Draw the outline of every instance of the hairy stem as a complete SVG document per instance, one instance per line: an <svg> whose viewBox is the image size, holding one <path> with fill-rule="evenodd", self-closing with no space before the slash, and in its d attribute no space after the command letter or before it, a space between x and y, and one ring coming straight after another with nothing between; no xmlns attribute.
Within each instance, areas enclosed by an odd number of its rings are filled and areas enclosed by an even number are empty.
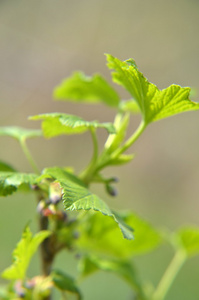
<svg viewBox="0 0 199 300"><path fill-rule="evenodd" d="M180 269L186 260L186 253L182 250L181 249L177 251L170 264L166 270L155 291L153 295L152 300L163 300L165 297L175 278Z"/></svg>
<svg viewBox="0 0 199 300"><path fill-rule="evenodd" d="M41 262L42 274L47 277L50 274L52 265L54 260L54 254L51 250L51 237L47 238L42 242L41 246ZM48 228L48 218L43 216L41 216L39 220L40 230L47 230ZM42 300L50 300L52 299L52 295L51 294L47 296Z"/></svg>
<svg viewBox="0 0 199 300"><path fill-rule="evenodd" d="M53 264L54 255L51 250L50 245L50 243L51 237L47 238L46 238L41 245L41 256L42 272L44 276L48 276L50 274L51 270L52 262ZM40 230L47 230L48 228L48 218L46 217L41 216L40 219Z"/></svg>

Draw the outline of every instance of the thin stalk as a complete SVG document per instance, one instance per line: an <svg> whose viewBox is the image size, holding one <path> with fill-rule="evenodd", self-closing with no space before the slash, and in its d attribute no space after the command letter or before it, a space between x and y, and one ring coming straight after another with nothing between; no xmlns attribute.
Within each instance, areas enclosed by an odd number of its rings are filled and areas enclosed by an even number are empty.
<svg viewBox="0 0 199 300"><path fill-rule="evenodd" d="M177 251L168 267L163 275L163 276L158 285L153 295L152 300L162 300L164 299L174 280L180 269L186 260L186 253L182 250L181 249Z"/></svg>
<svg viewBox="0 0 199 300"><path fill-rule="evenodd" d="M39 168L38 168L36 163L33 158L26 144L25 138L24 140L23 138L20 142L20 144L25 155L31 166L35 173L40 174Z"/></svg>
<svg viewBox="0 0 199 300"><path fill-rule="evenodd" d="M90 177L92 177L93 172L95 169L98 157L98 143L96 134L95 129L91 129L90 131L91 133L93 145L93 155L89 164L87 168L80 174L80 178L87 184L89 183L90 179Z"/></svg>

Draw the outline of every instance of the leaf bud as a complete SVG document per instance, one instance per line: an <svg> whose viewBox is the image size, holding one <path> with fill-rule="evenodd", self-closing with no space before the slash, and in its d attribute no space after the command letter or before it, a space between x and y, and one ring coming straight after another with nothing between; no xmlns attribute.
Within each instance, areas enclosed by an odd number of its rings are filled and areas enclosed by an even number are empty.
<svg viewBox="0 0 199 300"><path fill-rule="evenodd" d="M119 178L117 177L111 177L109 180L109 182L115 182L115 183L119 182Z"/></svg>
<svg viewBox="0 0 199 300"><path fill-rule="evenodd" d="M113 196L117 196L118 193L116 188L111 185L107 184L106 186L106 190L109 195Z"/></svg>

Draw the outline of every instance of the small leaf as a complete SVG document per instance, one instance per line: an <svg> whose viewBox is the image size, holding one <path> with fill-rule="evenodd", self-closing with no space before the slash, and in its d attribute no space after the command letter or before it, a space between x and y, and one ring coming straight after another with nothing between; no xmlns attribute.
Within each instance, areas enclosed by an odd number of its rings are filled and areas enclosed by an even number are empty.
<svg viewBox="0 0 199 300"><path fill-rule="evenodd" d="M82 276L87 276L91 274L93 272L100 270L107 272L112 272L114 273L129 283L132 288L137 292L139 296L142 296L141 300L142 299L143 299L144 294L143 293L142 285L139 278L135 268L130 261L126 261L115 259L105 259L95 256L85 256L80 262L79 268Z"/></svg>
<svg viewBox="0 0 199 300"><path fill-rule="evenodd" d="M103 215L111 217L117 223L126 239L133 239L132 228L126 225L120 218L115 216L106 203L102 200L96 195L90 192L84 184L78 178L71 174L64 171L64 170L57 168L44 169L45 174L48 174L58 181L62 189L63 195L63 201L65 209L66 210L76 211L81 210L89 210L98 211L102 213Z"/></svg>
<svg viewBox="0 0 199 300"><path fill-rule="evenodd" d="M41 130L26 129L18 127L0 127L0 135L4 136L8 136L12 137L16 139L20 142L25 140L29 138L32 138L42 136L42 134Z"/></svg>
<svg viewBox="0 0 199 300"><path fill-rule="evenodd" d="M134 158L134 154L124 155L122 154L120 155L116 158L110 159L109 164L110 165L119 165L124 164L129 162Z"/></svg>
<svg viewBox="0 0 199 300"><path fill-rule="evenodd" d="M195 110L199 110L199 103L193 102L189 99L190 88L183 88L178 85L172 85L165 89L160 90L153 84L148 81L138 69L133 59L129 59L123 62L116 58L110 55L107 55L108 65L109 69L114 69L112 76L114 81L119 84L123 86L128 90L139 107L146 125L152 122L180 113L187 111Z"/></svg>
<svg viewBox="0 0 199 300"><path fill-rule="evenodd" d="M188 256L192 256L197 255L199 254L199 227L193 226L191 227L186 227L181 229L175 234L177 238L180 243L180 246L183 247L186 252Z"/></svg>
<svg viewBox="0 0 199 300"><path fill-rule="evenodd" d="M99 214L92 214L90 213L87 217L87 222L81 223L78 229L80 233L80 238L76 241L77 247L83 251L98 254L105 254L114 257L125 258L138 255L144 254L151 251L156 248L160 245L162 241L160 233L155 229L147 222L142 219L135 214L131 213L117 214L114 211L114 214L122 220L134 229L134 238L131 242L124 239L122 239L118 228L111 218L103 218L103 216Z"/></svg>
<svg viewBox="0 0 199 300"><path fill-rule="evenodd" d="M72 76L64 80L59 86L54 89L54 95L55 99L60 100L73 100L79 102L93 102L91 103L99 102L103 102L109 106L117 107L119 103L119 97L116 92L100 74L96 74L91 77L86 76L83 72L75 72Z"/></svg>
<svg viewBox="0 0 199 300"><path fill-rule="evenodd" d="M25 278L27 269L29 265L30 261L32 257L43 240L47 238L51 233L50 231L41 231L35 235L33 237L29 227L26 227L23 233L22 238L17 245L17 246L13 253L13 264L2 273L2 277L9 280L22 279L22 280Z"/></svg>
<svg viewBox="0 0 199 300"><path fill-rule="evenodd" d="M68 291L74 293L78 295L78 299L82 299L81 294L74 279L70 276L60 271L56 270L54 270L51 274L52 279L54 283L57 288L63 291Z"/></svg>
<svg viewBox="0 0 199 300"><path fill-rule="evenodd" d="M0 172L0 196L6 196L13 193L14 192L21 186L24 184L30 186L28 185L32 185L37 182L38 175L29 173L29 174L24 173L12 172Z"/></svg>
<svg viewBox="0 0 199 300"><path fill-rule="evenodd" d="M43 114L30 117L31 120L43 120L42 124L42 128L45 138L49 138L57 136L64 134L77 134L82 133L90 129L100 128L104 128L105 129L110 133L115 133L115 131L114 126L110 123L100 123L97 121L86 121L81 118L77 116L59 113L51 113L47 114Z"/></svg>
<svg viewBox="0 0 199 300"><path fill-rule="evenodd" d="M117 114L114 123L114 124L117 134L115 135L110 135L105 145L106 153L110 154L116 150L120 145L123 141L125 137L127 129L129 122L129 116L127 113L123 118L123 116L119 114L118 116Z"/></svg>

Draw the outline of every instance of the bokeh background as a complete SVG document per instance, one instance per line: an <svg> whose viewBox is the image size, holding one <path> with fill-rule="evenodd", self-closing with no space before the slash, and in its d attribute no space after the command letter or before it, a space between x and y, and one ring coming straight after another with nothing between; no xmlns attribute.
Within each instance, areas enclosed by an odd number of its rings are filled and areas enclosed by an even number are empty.
<svg viewBox="0 0 199 300"><path fill-rule="evenodd" d="M109 53L123 60L132 57L146 77L160 88L164 88L173 83L191 87L199 91L199 39L198 35L199 25L199 0L150 0L72 0L0 0L0 126L15 125L30 128L39 128L39 123L27 120L27 116L47 112L60 111L79 115L89 120L113 121L115 111L100 105L91 106L52 101L53 88L74 71L81 70L90 75L99 71L111 82L110 73L107 68L104 53ZM150 125L136 144L133 149L137 156L132 163L124 167L109 169L106 174L119 176L120 180L118 186L119 194L116 199L110 199L96 186L97 192L104 196L111 206L118 209L132 209L156 226L173 230L184 224L199 224L198 213L199 209L198 194L199 164L199 118L197 112L190 112ZM89 134L79 135L48 140L40 139L28 142L28 144L41 169L47 166L73 166L78 173L89 159L92 152L91 142ZM13 197L0 198L0 271L10 264L12 250L19 239L23 228L27 221L32 220L31 226L34 230L35 204L33 197L28 198L24 195L17 195ZM82 283L81 287L86 300L132 299L129 287L113 275L100 273ZM199 258L192 258L184 267L168 295L168 300L199 300L198 280L199 276ZM169 246L150 255L135 260L144 278L150 278L155 284L173 255ZM0 152L0 159L9 162L17 169L25 172L31 170L17 143L9 138L1 137ZM55 264L65 265L65 269L75 273L76 260L71 256L63 253ZM138 125L139 118L134 116L131 122L132 130ZM34 274L38 267L36 258L29 273ZM116 87L122 98L128 98L127 93L120 88ZM105 133L100 130L99 135L102 145L106 137Z"/></svg>

